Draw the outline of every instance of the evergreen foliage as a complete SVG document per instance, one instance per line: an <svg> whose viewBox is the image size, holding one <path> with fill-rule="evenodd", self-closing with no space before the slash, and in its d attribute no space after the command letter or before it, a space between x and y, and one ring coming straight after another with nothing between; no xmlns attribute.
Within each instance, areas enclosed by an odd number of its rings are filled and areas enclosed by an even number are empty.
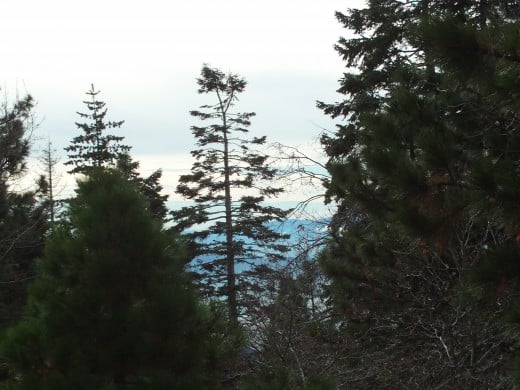
<svg viewBox="0 0 520 390"><path fill-rule="evenodd" d="M142 178L121 136L106 133L124 124L106 120L107 109L93 85L87 93L87 113L78 113L84 122L75 124L81 132L66 149L72 173L84 176L61 221L55 221L51 148L46 151L47 182L42 176L33 191L14 191L14 184L26 171L33 100L28 96L0 110L0 387L19 389L127 389L300 388L311 389L354 388L483 388L508 389L520 386L520 160L520 0L413 1L368 0L366 7L336 14L338 21L355 35L340 39L335 48L346 65L338 91L345 99L332 104L317 102L325 114L340 120L335 133L321 136L330 179L315 174L326 186L326 200L339 205L330 225L330 240L318 256L286 262L286 235L272 227L286 218L288 211L264 204L284 191L270 184L279 174L264 151L266 137L249 137L249 127L255 114L234 111L247 83L242 77L204 65L198 80L199 92L211 102L189 113L203 124L190 127L196 141L191 172L180 177L176 192L189 201L191 205L168 214L160 169ZM241 348L239 322L248 330L248 348ZM192 273L203 296L203 304L186 269ZM168 215L174 219L172 228L164 230Z"/></svg>
<svg viewBox="0 0 520 390"><path fill-rule="evenodd" d="M9 107L6 101L2 106L2 110L0 120L0 149L2 153L0 155L0 178L3 183L20 176L26 170L26 159L29 153L29 134L30 129L27 128L27 122L30 118L34 104L32 96L28 95L23 99L16 102L13 107Z"/></svg>
<svg viewBox="0 0 520 390"><path fill-rule="evenodd" d="M131 156L127 153L123 153L117 161L117 167L129 181L135 184L143 195L147 198L149 210L153 217L161 221L166 221L168 212L166 205L168 199L168 195L162 195L163 186L159 183L162 176L162 169L155 170L149 177L141 177L138 172L139 166L139 162L132 160Z"/></svg>
<svg viewBox="0 0 520 390"><path fill-rule="evenodd" d="M87 94L91 97L91 101L84 101L89 111L89 114L77 113L83 118L90 120L90 123L76 123L77 127L82 130L82 134L73 138L70 146L64 149L69 153L70 160L64 164L75 166L69 173L79 173L88 174L92 168L106 167L117 167L125 176L128 180L136 185L149 201L149 209L153 216L162 221L166 221L167 213L166 202L169 196L161 194L163 188L160 182L163 173L160 169L155 171L148 177L141 177L138 172L139 162L133 161L129 153L130 147L120 143L125 137L106 134L107 129L120 128L125 121L114 122L105 120L107 112L106 103L98 100L97 96L100 92L95 90L93 84Z"/></svg>
<svg viewBox="0 0 520 390"><path fill-rule="evenodd" d="M64 149L68 152L69 161L64 164L74 166L68 173L79 173L88 174L89 170L93 168L104 167L113 167L122 154L127 153L130 149L130 147L120 144L124 137L107 134L107 130L120 128L124 121L106 121L106 117L107 111L105 102L98 100L97 95L101 92L95 90L94 85L91 85L91 89L86 93L91 99L83 102L87 107L88 113L77 113L81 118L87 121L82 123L76 122L76 126L80 129L82 133L72 139L71 144Z"/></svg>
<svg viewBox="0 0 520 390"><path fill-rule="evenodd" d="M442 386L507 388L511 386L504 373L513 350L504 347L519 341L517 328L507 336L497 320L507 312L502 308L514 303L517 279L520 183L519 169L518 102L519 59L519 3L515 1L419 2L371 1L366 8L337 14L339 21L357 35L351 39L341 39L336 48L349 67L341 80L340 92L346 96L344 101L333 104L318 103L327 115L346 118L333 136L323 136L322 143L329 158L328 167L331 177L326 193L340 205L332 225L334 240L323 257L323 265L333 280L331 292L338 307L348 314L350 324L346 327L355 342L351 351L359 351L365 358L354 369L368 387L384 386L392 372L399 372L398 386ZM476 289L469 283L479 280L489 283L484 290ZM493 299L486 302L478 291L487 291ZM383 365L387 370L373 370L369 365ZM483 316L494 320L483 323Z"/></svg>
<svg viewBox="0 0 520 390"><path fill-rule="evenodd" d="M180 238L162 232L161 224L150 216L143 196L117 172L90 170L89 179L78 183L77 197L71 201L69 219L54 230L48 240L44 256L39 264L38 277L32 286L24 320L7 332L1 345L2 358L7 359L11 372L7 387L39 389L202 388L214 388L217 384L218 374L217 367L225 362L226 351L235 346L227 336L226 325L209 309L198 302L191 283L183 269L185 254Z"/></svg>
<svg viewBox="0 0 520 390"><path fill-rule="evenodd" d="M199 93L212 95L217 103L202 106L200 111L192 111L191 115L203 121L211 121L208 126L192 126L192 132L197 141L198 148L190 153L195 159L190 174L180 176L177 193L194 202L194 206L188 206L172 213L178 230L188 232L194 243L196 260L192 269L197 273L202 287L210 298L221 296L226 297L231 318L237 321L241 311L240 302L257 295L258 283L262 278L262 273L268 273L272 264L282 259L287 247L280 241L286 237L270 227L269 222L283 220L288 212L275 207L264 205L264 200L279 195L284 190L267 185L277 174L277 170L268 165L268 156L256 149L266 143L266 137L246 138L253 113L239 113L232 110L240 94L245 90L246 81L236 74L225 74L219 70L204 66L198 79Z"/></svg>
<svg viewBox="0 0 520 390"><path fill-rule="evenodd" d="M25 302L27 285L34 275L33 264L35 259L42 253L44 237L47 227L45 215L46 210L39 198L43 189L40 187L33 191L17 191L12 188L16 181L22 178L26 170L26 163L30 148L29 139L31 133L30 122L33 106L33 100L31 96L27 96L10 107L6 102L2 107L0 114L0 329L16 321L20 318L22 308Z"/></svg>

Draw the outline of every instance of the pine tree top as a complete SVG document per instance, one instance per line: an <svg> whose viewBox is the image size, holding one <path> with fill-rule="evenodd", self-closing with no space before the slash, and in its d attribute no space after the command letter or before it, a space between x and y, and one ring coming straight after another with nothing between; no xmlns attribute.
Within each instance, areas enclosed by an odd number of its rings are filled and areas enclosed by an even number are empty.
<svg viewBox="0 0 520 390"><path fill-rule="evenodd" d="M80 173L87 174L93 167L113 167L122 154L129 151L131 147L121 144L124 136L118 136L106 133L108 129L115 129L121 127L124 121L108 121L105 119L107 114L106 103L98 99L99 90L96 90L92 83L90 90L85 93L91 98L82 102L87 106L87 113L78 112L78 115L86 122L76 122L75 125L81 132L81 134L73 138L70 145L64 149L68 152L69 160L64 164L74 166L68 173Z"/></svg>

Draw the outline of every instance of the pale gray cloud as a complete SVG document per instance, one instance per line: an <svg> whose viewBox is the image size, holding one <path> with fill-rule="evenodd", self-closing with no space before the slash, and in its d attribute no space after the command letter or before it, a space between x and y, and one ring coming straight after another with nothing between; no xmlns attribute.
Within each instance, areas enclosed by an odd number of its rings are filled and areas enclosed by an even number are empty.
<svg viewBox="0 0 520 390"><path fill-rule="evenodd" d="M319 2L312 0L265 0L261 2L198 0L183 2L160 0L139 1L91 0L83 2L66 0L4 0L0 17L0 44L3 56L1 79L12 94L17 89L30 92L38 102L37 113L42 122L37 134L50 137L57 149L61 150L77 132L74 122L78 120L77 111L84 111L84 93L93 82L102 92L100 97L107 102L110 119L126 121L121 131L136 156L142 156L144 169L151 170L154 163L169 172L176 172L176 156L185 156L180 160L189 161L189 153L194 143L189 128L195 123L188 113L205 102L197 93L196 79L203 63L240 74L248 80L249 84L239 103L238 110L256 112L251 131L256 135L267 135L270 140L294 146L308 147L318 136L322 128L333 129L334 123L315 108L315 100L333 101L338 99L335 92L344 65L332 48L339 36L346 33L334 18L334 11L360 5L362 1L328 0ZM169 188L173 188L175 173L169 173Z"/></svg>

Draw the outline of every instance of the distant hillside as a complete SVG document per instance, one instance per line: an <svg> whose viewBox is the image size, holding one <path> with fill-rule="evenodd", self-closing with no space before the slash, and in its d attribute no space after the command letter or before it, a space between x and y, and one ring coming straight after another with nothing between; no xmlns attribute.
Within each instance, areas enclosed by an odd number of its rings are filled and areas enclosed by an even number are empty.
<svg viewBox="0 0 520 390"><path fill-rule="evenodd" d="M309 256L316 252L323 243L327 233L329 219L308 220L304 219L289 219L283 222L273 222L269 223L270 227L277 232L289 235L287 246L290 248L286 256L288 261L292 260L298 257L305 256ZM203 241L209 245L213 242L225 239L217 235L210 235ZM203 261L212 259L212 255L204 255L197 258ZM253 242L251 240L247 240L248 244Z"/></svg>
<svg viewBox="0 0 520 390"><path fill-rule="evenodd" d="M323 241L327 234L330 219L326 218L314 220L298 219L289 219L281 223L276 222L271 224L272 228L278 231L290 235L289 244L292 248L291 253L292 256L296 256L302 251L309 250L308 246L312 246L316 251L316 247L323 243Z"/></svg>

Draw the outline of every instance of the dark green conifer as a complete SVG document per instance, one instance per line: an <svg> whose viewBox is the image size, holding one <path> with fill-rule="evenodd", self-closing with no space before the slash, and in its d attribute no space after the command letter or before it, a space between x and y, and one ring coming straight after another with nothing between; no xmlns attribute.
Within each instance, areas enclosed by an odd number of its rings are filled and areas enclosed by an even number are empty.
<svg viewBox="0 0 520 390"><path fill-rule="evenodd" d="M45 215L45 206L38 197L42 190L41 186L31 191L22 191L13 189L14 184L26 174L26 166L30 148L30 123L33 106L33 97L27 96L10 106L6 103L0 108L0 328L19 320L26 297L27 286L34 276L34 260L41 254L43 249L44 235L48 227Z"/></svg>
<svg viewBox="0 0 520 390"><path fill-rule="evenodd" d="M140 190L150 202L148 206L152 215L164 222L167 214L166 203L168 196L161 194L162 188L160 181L162 174L161 169L154 171L149 177L141 177L138 171L140 162L133 161L129 153L131 147L122 144L124 137L107 134L107 130L121 127L124 121L112 122L105 119L107 112L106 103L98 100L97 96L100 92L95 90L93 84L87 94L91 97L91 101L84 101L90 113L78 113L81 117L91 121L83 123L76 123L82 134L73 138L71 145L65 148L69 155L70 160L64 164L75 166L69 173L77 173L88 174L92 168L106 167L117 167L127 178L131 182L137 185Z"/></svg>
<svg viewBox="0 0 520 390"><path fill-rule="evenodd" d="M101 92L95 90L94 85L91 85L91 89L86 93L91 99L83 102L87 107L89 113L82 113L78 112L79 117L88 121L82 123L76 122L76 125L83 133L73 138L70 145L64 149L68 152L69 161L64 164L74 166L68 173L80 173L87 174L91 168L108 167L113 167L122 154L127 153L131 148L120 143L125 137L107 134L107 130L120 128L124 121L106 121L106 117L107 111L105 102L98 100L97 95Z"/></svg>
<svg viewBox="0 0 520 390"><path fill-rule="evenodd" d="M283 220L288 212L265 204L263 200L279 195L284 189L271 187L269 183L277 174L277 170L267 164L268 156L257 149L266 143L266 137L246 138L251 118L256 114L234 112L233 107L246 86L246 80L234 74L225 74L219 70L204 66L198 81L199 93L212 95L217 103L202 106L200 111L192 111L191 115L203 121L210 121L209 126L192 126L192 132L197 141L198 149L191 152L195 160L190 174L180 176L177 192L187 199L194 201L194 205L185 207L173 213L177 229L181 231L192 229L189 234L197 245L193 267L209 297L225 296L231 318L236 322L241 311L240 296L256 296L258 283L262 278L261 272L268 273L271 265L281 259L286 248L281 240L285 237L267 224Z"/></svg>
<svg viewBox="0 0 520 390"><path fill-rule="evenodd" d="M326 193L340 205L333 222L334 242L325 254L323 263L333 282L331 289L336 305L348 313L353 340L369 364L360 369L370 386L380 387L392 372L400 372L395 386L433 386L448 369L458 381L444 386L473 387L511 387L505 375L509 352L493 349L495 345L514 342L503 332L497 320L475 330L474 324L484 317L496 319L504 304L514 295L507 281L517 279L518 248L515 238L518 233L518 203L520 183L518 165L518 29L520 4L516 1L419 2L373 1L365 8L338 15L338 19L356 34L353 39L341 39L336 48L349 67L341 81L339 92L347 96L343 102L319 105L329 116L346 118L333 136L323 136L322 141L329 159L328 168L332 176ZM483 264L491 264L484 274L498 282L490 290L497 300L485 303L476 295L469 302L461 292ZM425 353L410 352L421 338L438 338ZM480 358L491 368L484 372L479 370ZM394 367L376 372L370 366ZM414 329L413 337L407 337L407 330ZM438 350L440 359L432 360Z"/></svg>
<svg viewBox="0 0 520 390"><path fill-rule="evenodd" d="M149 210L152 215L159 220L165 222L168 212L166 205L169 196L161 194L163 187L160 183L160 180L162 176L162 171L160 168L147 177L143 177L138 173L139 166L139 162L133 160L128 153L123 153L117 161L117 167L129 181L135 184L143 195L147 198Z"/></svg>
<svg viewBox="0 0 520 390"><path fill-rule="evenodd" d="M221 353L226 340L225 328L197 298L184 270L185 254L179 238L162 232L160 223L151 217L145 206L146 202L138 190L117 172L90 170L89 179L78 184L77 197L71 201L68 221L56 227L48 240L45 255L40 262L36 281L31 287L25 319L7 332L1 346L2 357L7 360L12 373L8 384L18 388L47 389L142 388L166 389L183 388L214 388L218 375L214 368L225 361Z"/></svg>

